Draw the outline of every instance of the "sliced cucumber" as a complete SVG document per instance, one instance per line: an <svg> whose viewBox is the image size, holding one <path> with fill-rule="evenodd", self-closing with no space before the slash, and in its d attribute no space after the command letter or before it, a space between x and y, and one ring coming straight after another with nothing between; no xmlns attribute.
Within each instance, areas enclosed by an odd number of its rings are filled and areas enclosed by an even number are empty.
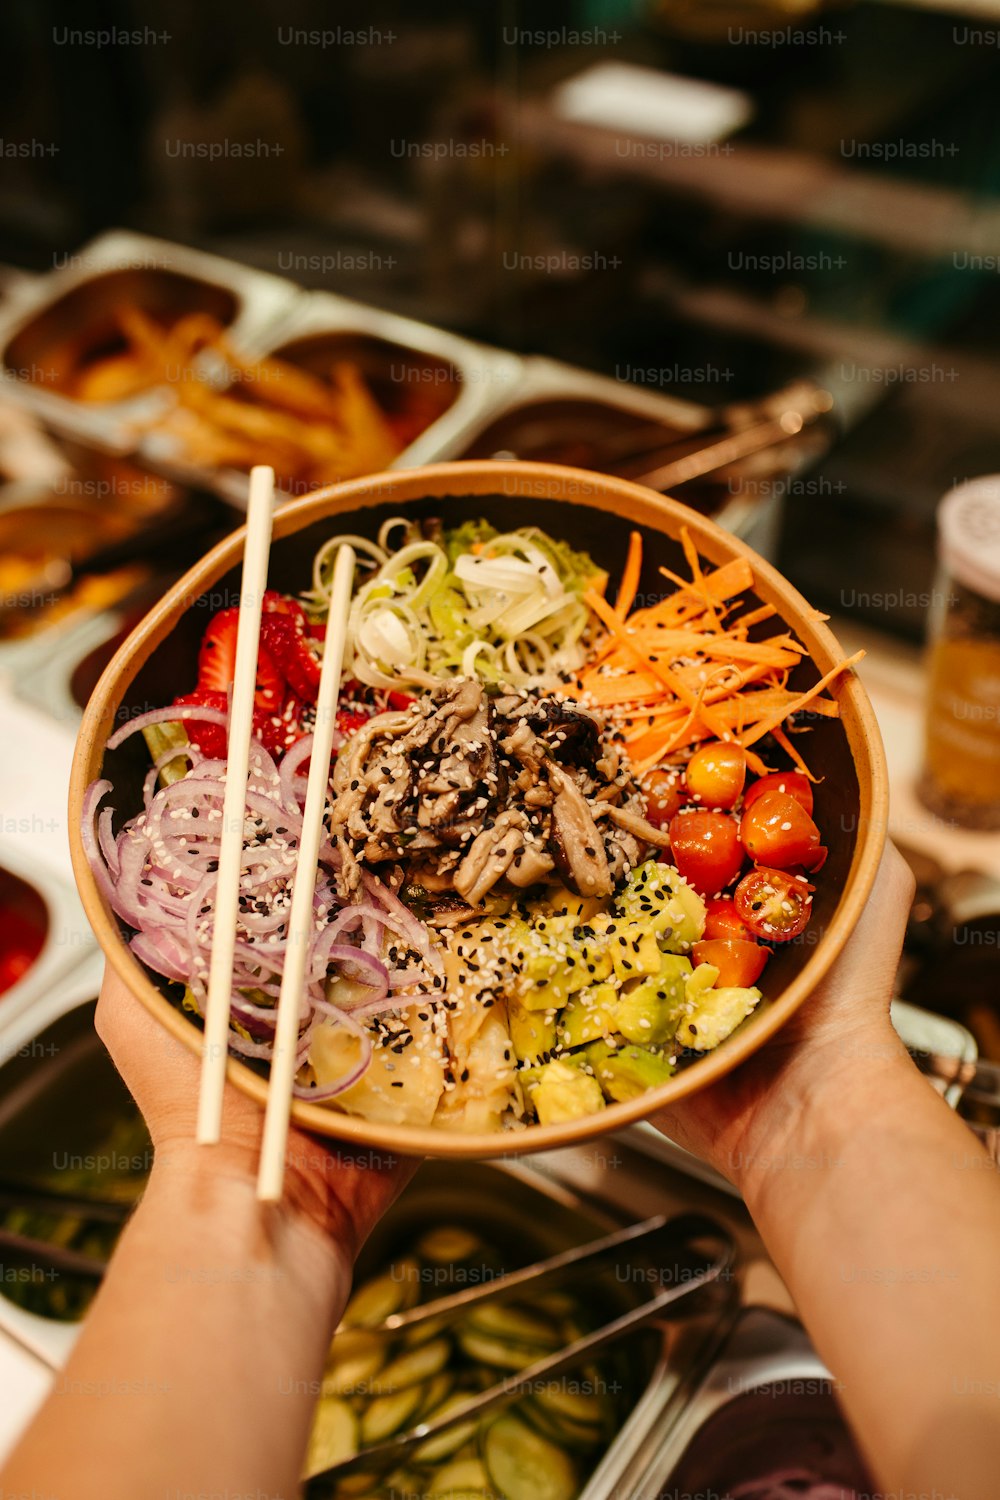
<svg viewBox="0 0 1000 1500"><path fill-rule="evenodd" d="M574 1500L578 1492L578 1479L573 1462L563 1450L527 1425L514 1414L505 1413L489 1426L483 1440L483 1455L490 1481L506 1500Z"/></svg>
<svg viewBox="0 0 1000 1500"><path fill-rule="evenodd" d="M434 1500L498 1500L495 1492L491 1489L477 1489L473 1490L450 1490L446 1492L434 1492Z"/></svg>
<svg viewBox="0 0 1000 1500"><path fill-rule="evenodd" d="M417 1470L400 1469L393 1472L385 1481L385 1490L396 1500L422 1500L427 1488L427 1475Z"/></svg>
<svg viewBox="0 0 1000 1500"><path fill-rule="evenodd" d="M438 1265L452 1265L467 1260L485 1248L482 1240L474 1233L460 1226L448 1225L429 1230L420 1239L415 1247L417 1255L428 1262Z"/></svg>
<svg viewBox="0 0 1000 1500"><path fill-rule="evenodd" d="M488 1487L489 1481L485 1466L480 1459L475 1458L455 1460L445 1465L434 1477L427 1494L435 1500L440 1496L455 1492L482 1491Z"/></svg>
<svg viewBox="0 0 1000 1500"><path fill-rule="evenodd" d="M387 1355L385 1340L362 1329L346 1329L335 1336L328 1356L323 1381L323 1395L347 1395L362 1394L371 1389L371 1380L385 1362Z"/></svg>
<svg viewBox="0 0 1000 1500"><path fill-rule="evenodd" d="M361 1438L365 1447L382 1441L409 1424L425 1397L424 1387L414 1384L389 1394L377 1396L366 1406L361 1415Z"/></svg>
<svg viewBox="0 0 1000 1500"><path fill-rule="evenodd" d="M401 1353L382 1368L371 1387L383 1396L403 1388L427 1381L444 1369L451 1356L452 1350L451 1342L445 1338L440 1338Z"/></svg>
<svg viewBox="0 0 1000 1500"><path fill-rule="evenodd" d="M458 1340L463 1353L470 1359L498 1369L520 1370L552 1353L552 1345L533 1346L517 1342L511 1342L482 1332L470 1326L458 1332Z"/></svg>
<svg viewBox="0 0 1000 1500"><path fill-rule="evenodd" d="M433 1464L457 1454L474 1437L478 1427L478 1418L473 1418L466 1422L460 1422L445 1432L427 1439L413 1450L413 1459L421 1464ZM475 1393L467 1390L453 1392L440 1406L433 1410L429 1408L422 1413L420 1421L432 1424L452 1414L474 1397Z"/></svg>
<svg viewBox="0 0 1000 1500"><path fill-rule="evenodd" d="M528 1308L537 1310L544 1315L556 1318L566 1317L578 1312L578 1301L568 1292L552 1291L537 1296L524 1304Z"/></svg>
<svg viewBox="0 0 1000 1500"><path fill-rule="evenodd" d="M435 1413L442 1405L450 1394L455 1384L455 1375L446 1368L426 1382L424 1401L415 1415L414 1425L430 1420L429 1414Z"/></svg>
<svg viewBox="0 0 1000 1500"><path fill-rule="evenodd" d="M303 1477L309 1478L353 1456L358 1450L358 1423L355 1413L347 1402L336 1397L322 1396L317 1404L310 1435Z"/></svg>
<svg viewBox="0 0 1000 1500"><path fill-rule="evenodd" d="M341 1326L345 1328L378 1326L394 1313L409 1309L419 1300L420 1289L419 1266L411 1257L394 1264L389 1271L366 1282L354 1292L346 1307Z"/></svg>
<svg viewBox="0 0 1000 1500"><path fill-rule="evenodd" d="M450 1318L446 1317L430 1318L416 1324L409 1328L405 1329L402 1335L402 1342L408 1347L412 1348L437 1337L449 1327Z"/></svg>
<svg viewBox="0 0 1000 1500"><path fill-rule="evenodd" d="M559 1417L549 1408L544 1407L533 1397L527 1397L517 1404L516 1411L533 1428L560 1447L577 1451L589 1451L604 1439L605 1433L601 1427L581 1425Z"/></svg>
<svg viewBox="0 0 1000 1500"><path fill-rule="evenodd" d="M467 1327L510 1343L520 1343L536 1347L558 1348L560 1343L559 1331L548 1318L536 1311L517 1303L501 1302L487 1302L473 1309L468 1318Z"/></svg>
<svg viewBox="0 0 1000 1500"><path fill-rule="evenodd" d="M583 1427L603 1428L608 1418L608 1404L605 1398L593 1391L574 1389L564 1381L550 1381L534 1392L535 1399L544 1407L552 1411L557 1417Z"/></svg>
<svg viewBox="0 0 1000 1500"><path fill-rule="evenodd" d="M344 1500L344 1497L359 1497L359 1500L371 1500L382 1493L379 1488L380 1476L368 1472L362 1473L349 1473L343 1479L338 1479L336 1491L337 1500Z"/></svg>

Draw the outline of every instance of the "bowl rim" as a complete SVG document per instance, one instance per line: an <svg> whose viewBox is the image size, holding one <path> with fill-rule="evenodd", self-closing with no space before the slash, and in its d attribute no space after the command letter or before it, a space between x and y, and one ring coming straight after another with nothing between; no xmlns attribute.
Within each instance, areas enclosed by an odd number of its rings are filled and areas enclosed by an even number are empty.
<svg viewBox="0 0 1000 1500"><path fill-rule="evenodd" d="M292 1122L300 1128L357 1147L382 1149L397 1155L484 1159L515 1156L575 1145L638 1122L729 1074L776 1033L829 971L862 914L875 879L887 833L889 787L881 736L868 694L853 669L833 684L859 783L858 833L843 889L820 943L784 990L725 1043L655 1089L579 1120L491 1132L454 1132L438 1127L375 1122L303 1100L293 1101ZM410 470L389 471L321 488L276 508L272 536L276 542L318 520L395 501L402 504L425 498L500 494L586 504L676 538L681 524L688 526L700 554L715 564L740 555L754 567L755 592L768 594L823 672L846 655L824 620L782 574L739 539L675 499L621 479L571 467L530 462L479 460L433 464ZM245 527L238 527L190 568L140 621L104 670L84 713L74 752L68 804L71 857L82 904L107 961L145 1008L196 1056L203 1052L203 1033L160 992L124 943L116 919L100 893L82 845L81 813L86 786L100 774L105 744L124 693L151 654L169 634L177 617L241 559ZM230 1055L226 1078L263 1107L268 1081Z"/></svg>

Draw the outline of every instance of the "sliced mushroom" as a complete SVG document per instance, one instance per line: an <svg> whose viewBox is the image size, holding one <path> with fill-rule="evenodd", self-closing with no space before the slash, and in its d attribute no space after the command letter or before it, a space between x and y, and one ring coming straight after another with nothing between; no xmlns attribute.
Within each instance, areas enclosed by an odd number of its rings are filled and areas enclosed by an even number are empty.
<svg viewBox="0 0 1000 1500"><path fill-rule="evenodd" d="M552 810L549 848L557 870L570 890L581 896L608 896L613 888L612 877L602 839L583 793L568 774L554 763L546 763L546 774L555 794Z"/></svg>
<svg viewBox="0 0 1000 1500"><path fill-rule="evenodd" d="M607 817L619 827L631 833L640 841L662 849L669 849L671 845L669 834L666 829L656 827L638 812L626 806L607 805Z"/></svg>
<svg viewBox="0 0 1000 1500"><path fill-rule="evenodd" d="M473 842L455 873L454 888L472 905L477 905L505 874L517 855L523 849L528 825L524 814L516 809L510 809L499 814L492 826L484 829Z"/></svg>

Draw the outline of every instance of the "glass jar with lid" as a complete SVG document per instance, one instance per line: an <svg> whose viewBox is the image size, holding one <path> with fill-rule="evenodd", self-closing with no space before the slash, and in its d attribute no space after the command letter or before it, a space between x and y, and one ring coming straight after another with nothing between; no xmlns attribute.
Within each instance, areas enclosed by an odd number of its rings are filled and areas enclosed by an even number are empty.
<svg viewBox="0 0 1000 1500"><path fill-rule="evenodd" d="M939 568L928 621L928 671L924 763L919 789L922 801L940 817L963 827L1000 830L1000 475L971 480L946 494L938 509Z"/></svg>

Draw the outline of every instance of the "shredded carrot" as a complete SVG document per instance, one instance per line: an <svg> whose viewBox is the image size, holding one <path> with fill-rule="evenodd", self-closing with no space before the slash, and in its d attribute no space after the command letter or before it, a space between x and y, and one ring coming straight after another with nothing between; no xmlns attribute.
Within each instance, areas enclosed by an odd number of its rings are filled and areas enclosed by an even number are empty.
<svg viewBox="0 0 1000 1500"><path fill-rule="evenodd" d="M642 547L642 538L639 532L631 531L628 554L614 608L617 616L622 620L626 618L634 603L641 575Z"/></svg>
<svg viewBox="0 0 1000 1500"><path fill-rule="evenodd" d="M789 674L808 652L787 628L761 640L750 639L750 629L777 616L775 607L764 604L745 609L743 594L754 589L753 570L745 558L735 558L707 572L686 527L679 536L691 578L685 579L663 567L657 571L675 586L673 592L652 605L634 610L642 564L642 534L633 532L614 608L593 588L583 598L604 628L586 667L579 674L579 689L594 705L607 711L621 734L635 773L640 776L659 765L683 761L697 743L715 738L741 744L753 771L762 775L769 768L751 748L769 734L802 773L816 780L782 726L803 708L826 717L838 717L840 705L823 691L862 657L863 651L838 664L804 693L788 688Z"/></svg>

